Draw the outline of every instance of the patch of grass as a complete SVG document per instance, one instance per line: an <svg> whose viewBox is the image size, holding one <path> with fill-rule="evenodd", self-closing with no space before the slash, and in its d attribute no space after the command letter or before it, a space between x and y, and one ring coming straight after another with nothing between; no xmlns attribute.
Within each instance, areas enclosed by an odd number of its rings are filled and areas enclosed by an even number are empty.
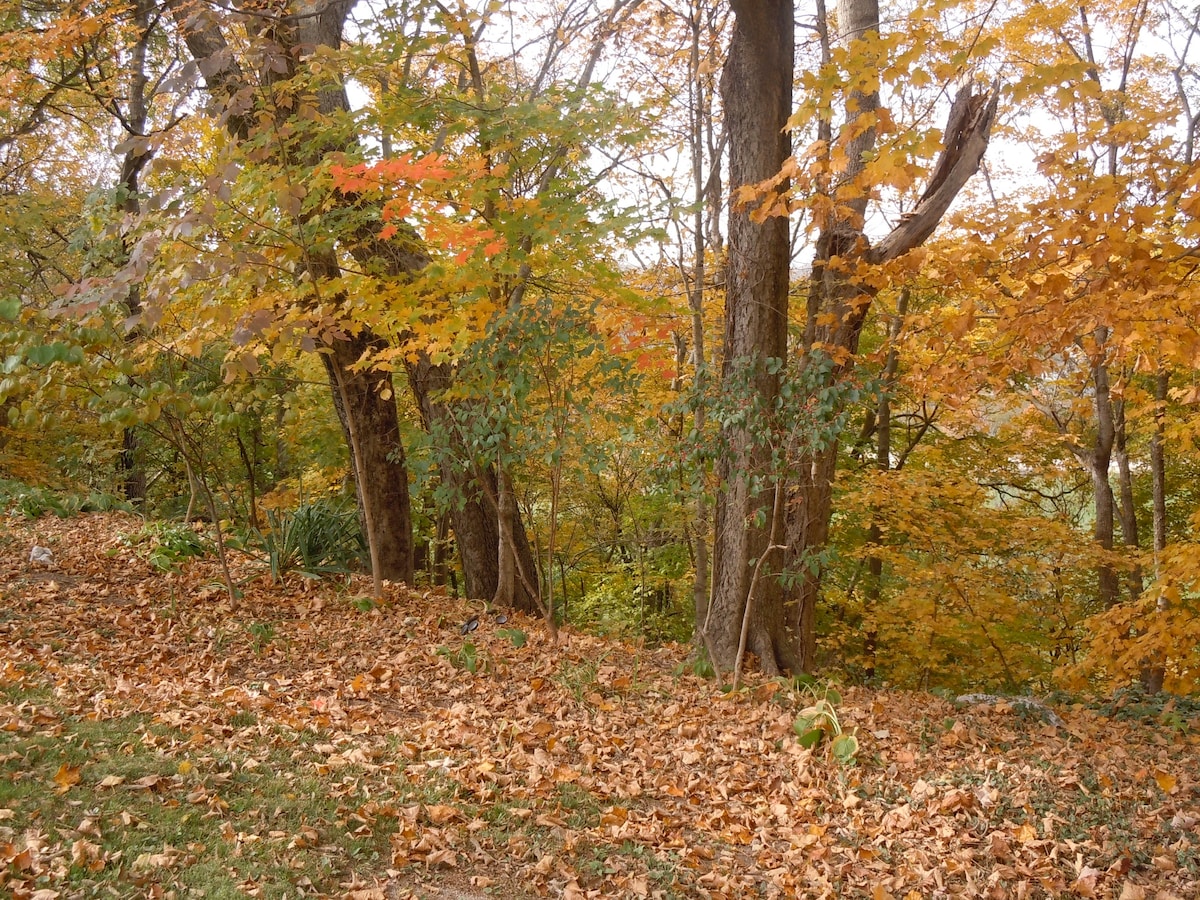
<svg viewBox="0 0 1200 900"><path fill-rule="evenodd" d="M558 801L560 808L566 813L564 817L569 827L576 829L591 829L599 824L602 811L599 801L588 791L570 782L564 782L557 785Z"/></svg>
<svg viewBox="0 0 1200 900"><path fill-rule="evenodd" d="M572 693L577 701L582 703L586 695L594 690L596 686L599 667L597 661L588 659L576 661L568 659L563 659L554 680L562 687Z"/></svg>
<svg viewBox="0 0 1200 900"><path fill-rule="evenodd" d="M682 889L678 875L680 861L674 853L657 852L646 846L627 840L618 845L600 844L589 845L579 856L579 869L585 876L600 879L622 872L637 873L640 869L647 875L648 886L661 892L660 897L679 898L692 895Z"/></svg>
<svg viewBox="0 0 1200 900"><path fill-rule="evenodd" d="M263 898L295 896L298 888L332 894L359 862L375 867L388 857L394 822L383 817L364 830L352 815L367 799L357 796L360 768L351 765L338 770L341 782L333 784L317 762L304 762L310 753L283 742L284 734L265 733L245 751L163 726L145 714L106 719L69 716L43 702L49 692L12 683L4 685L1 712L11 728L0 732L0 849L0 881L0 894L55 890L72 897L147 895L160 889L186 896L241 898L254 891Z"/></svg>

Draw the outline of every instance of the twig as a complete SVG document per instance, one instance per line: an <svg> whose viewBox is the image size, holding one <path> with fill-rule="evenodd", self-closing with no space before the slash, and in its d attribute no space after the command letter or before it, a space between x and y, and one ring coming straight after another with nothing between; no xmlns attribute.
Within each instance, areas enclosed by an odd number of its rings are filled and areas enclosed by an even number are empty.
<svg viewBox="0 0 1200 900"><path fill-rule="evenodd" d="M777 543L779 526L783 501L783 479L778 477L775 484L770 533L767 546L756 562L747 596L740 633L738 650L735 660L733 679L733 690L736 691L739 687L756 590L759 581L761 570L772 551L786 549L786 545Z"/></svg>

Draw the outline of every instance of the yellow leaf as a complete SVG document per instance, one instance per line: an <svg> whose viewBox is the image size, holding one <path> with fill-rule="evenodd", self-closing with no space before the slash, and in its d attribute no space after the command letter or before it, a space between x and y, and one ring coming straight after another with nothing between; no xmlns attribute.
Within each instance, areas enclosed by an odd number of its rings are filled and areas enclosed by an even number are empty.
<svg viewBox="0 0 1200 900"><path fill-rule="evenodd" d="M1175 792L1177 780L1176 777L1168 773L1155 769L1154 776L1156 782L1162 791L1169 794Z"/></svg>
<svg viewBox="0 0 1200 900"><path fill-rule="evenodd" d="M59 786L59 793L64 793L72 786L79 783L80 779L80 767L72 766L65 763L61 765L52 780Z"/></svg>

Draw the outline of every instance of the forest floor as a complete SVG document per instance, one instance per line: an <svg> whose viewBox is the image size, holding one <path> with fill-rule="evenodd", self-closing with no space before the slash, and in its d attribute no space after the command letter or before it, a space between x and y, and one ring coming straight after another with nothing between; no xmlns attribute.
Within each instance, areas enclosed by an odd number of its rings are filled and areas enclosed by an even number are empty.
<svg viewBox="0 0 1200 900"><path fill-rule="evenodd" d="M176 897L516 898L521 897L1027 897L1194 898L1200 896L1200 722L1171 709L1144 716L1081 704L1055 706L1063 725L1007 702L960 707L928 694L847 689L836 707L842 728L856 732L860 748L853 766L798 745L791 723L813 694L788 682L755 678L739 692L724 691L686 668L687 648L650 649L569 632L553 647L539 623L480 617L478 629L464 637L461 625L481 610L465 601L392 587L382 606L365 599L366 581L270 583L261 561L234 559L246 595L231 605L212 559L189 560L175 573L155 570L131 536L143 525L128 515L0 521L0 897ZM29 561L34 544L53 550L51 565Z"/></svg>

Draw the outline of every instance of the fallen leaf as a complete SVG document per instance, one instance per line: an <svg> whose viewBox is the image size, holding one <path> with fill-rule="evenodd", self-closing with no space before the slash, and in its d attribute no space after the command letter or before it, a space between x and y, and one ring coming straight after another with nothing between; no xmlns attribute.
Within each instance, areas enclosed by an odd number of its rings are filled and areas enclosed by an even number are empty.
<svg viewBox="0 0 1200 900"><path fill-rule="evenodd" d="M1177 780L1175 776L1161 770L1156 769L1154 773L1155 780L1159 787L1164 793L1171 794L1176 792L1177 786Z"/></svg>
<svg viewBox="0 0 1200 900"><path fill-rule="evenodd" d="M81 777L80 772L82 767L74 766L64 763L59 768L53 778L54 783L58 785L58 793L65 793L73 786L79 783Z"/></svg>

